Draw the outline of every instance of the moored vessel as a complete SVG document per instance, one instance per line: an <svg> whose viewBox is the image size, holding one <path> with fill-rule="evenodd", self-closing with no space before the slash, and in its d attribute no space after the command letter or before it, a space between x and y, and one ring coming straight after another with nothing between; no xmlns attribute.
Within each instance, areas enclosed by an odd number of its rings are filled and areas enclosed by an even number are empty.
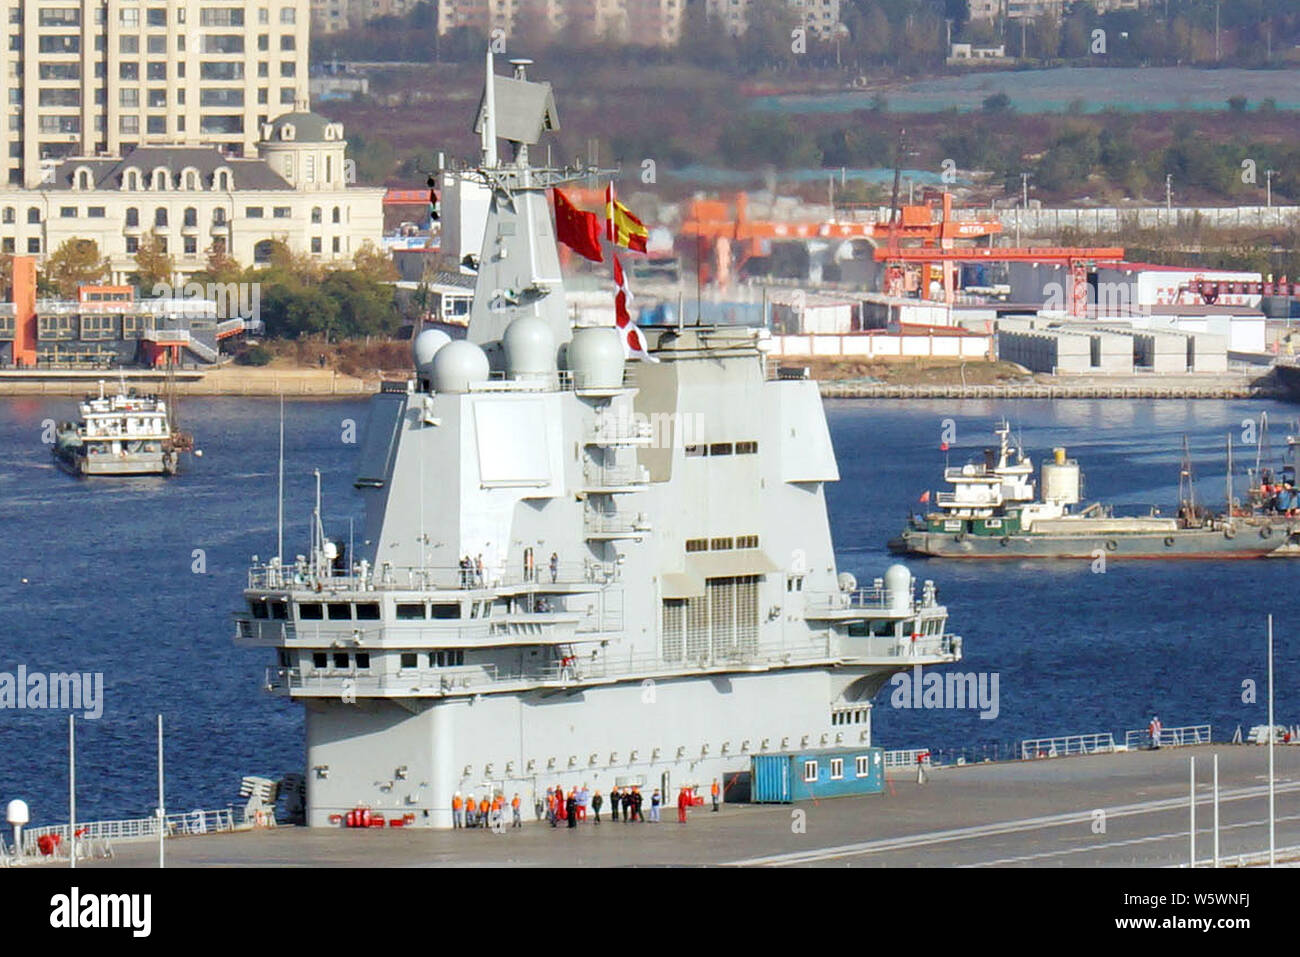
<svg viewBox="0 0 1300 957"><path fill-rule="evenodd" d="M1196 503L1191 495L1190 464L1185 460L1182 473L1187 490L1175 514L1167 517L1154 508L1147 515L1117 516L1112 507L1096 502L1074 511L1082 501L1083 475L1078 463L1059 447L1041 468L1041 496L1038 491L1033 463L1018 444L1012 446L1010 426L1005 421L995 430L1000 446L986 449L982 462L944 469L944 480L953 487L934 496L935 511L912 516L900 535L887 544L897 554L944 558L994 559L1025 558L1096 559L1102 556L1147 559L1203 559L1256 558L1269 555L1290 539L1296 520L1274 497L1254 508L1240 507L1219 515Z"/></svg>
<svg viewBox="0 0 1300 957"><path fill-rule="evenodd" d="M79 405L80 422L65 421L56 426L53 456L62 467L79 476L173 475L179 470L180 454L193 449L193 439L189 434L173 427L167 401L154 394L138 394L134 388L121 387L117 393L108 394L101 380L98 396L86 396Z"/></svg>

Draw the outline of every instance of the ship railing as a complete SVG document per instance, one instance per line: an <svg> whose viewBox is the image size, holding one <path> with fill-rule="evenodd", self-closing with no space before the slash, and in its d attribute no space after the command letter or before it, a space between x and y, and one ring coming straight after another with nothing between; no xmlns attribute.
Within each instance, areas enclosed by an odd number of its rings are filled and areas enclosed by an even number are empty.
<svg viewBox="0 0 1300 957"><path fill-rule="evenodd" d="M814 611L845 611L861 609L865 612L889 612L893 609L890 598L890 592L882 587L871 587L845 592L819 592L809 593L806 602L806 607ZM906 614L913 613L923 606L917 603L913 594L909 594L904 607L900 611Z"/></svg>
<svg viewBox="0 0 1300 957"><path fill-rule="evenodd" d="M1212 726L1208 724L1170 728L1162 728L1159 733L1158 746L1163 747L1174 747L1207 744L1212 743ZM1153 742L1150 728L1145 729L1127 730L1125 734L1125 747L1130 750L1151 747Z"/></svg>
<svg viewBox="0 0 1300 957"><path fill-rule="evenodd" d="M305 674L296 668L268 666L265 681L268 690L293 692L314 690L335 695L353 694L362 695L453 694L495 689L505 685L537 686L650 676L681 674L685 668L697 670L757 669L824 660L834 657L827 640L822 640L795 647L772 644L761 646L740 641L723 649L681 649L677 656L650 654L611 655L594 658L574 654L527 671L505 670L493 664L404 669L400 671L369 674L357 669L313 671Z"/></svg>
<svg viewBox="0 0 1300 957"><path fill-rule="evenodd" d="M584 513L584 532L588 534L619 534L634 535L646 533L652 530L652 525L644 514L619 511L606 512L588 509Z"/></svg>
<svg viewBox="0 0 1300 957"><path fill-rule="evenodd" d="M919 762L924 767L931 767L932 759L931 751L927 749L902 749L884 751L884 767L885 771L896 770L913 770Z"/></svg>
<svg viewBox="0 0 1300 957"><path fill-rule="evenodd" d="M1113 733L1101 732L1022 740L1020 748L1022 759L1103 753L1113 753L1116 749Z"/></svg>
<svg viewBox="0 0 1300 957"><path fill-rule="evenodd" d="M1002 503L1002 497L999 490L991 489L988 493L983 495L970 492L957 493L947 492L939 492L936 496L937 505L948 505L978 507L994 506Z"/></svg>
<svg viewBox="0 0 1300 957"><path fill-rule="evenodd" d="M603 467L590 465L584 469L584 480L593 488L641 486L649 483L649 471L644 466L638 465Z"/></svg>
<svg viewBox="0 0 1300 957"><path fill-rule="evenodd" d="M138 818L76 823L77 843L101 841L127 842L159 837L159 822L156 816ZM169 814L164 818L165 836L191 835L236 830L235 813L230 807L216 810L198 810ZM69 825L65 824L23 828L23 853L29 855L40 853L38 843L41 837L57 835L60 852L67 855L71 839Z"/></svg>
<svg viewBox="0 0 1300 957"><path fill-rule="evenodd" d="M357 569L351 574L319 574L304 564L278 565L274 563L256 564L249 571L247 588L274 590L312 590L324 592L384 590L390 591L469 590L536 585L539 589L547 585L608 584L616 579L616 565L593 562L559 561L552 578L548 557L540 554L530 567L485 568L481 575L477 570L451 566L400 566L384 565L368 569L364 575Z"/></svg>

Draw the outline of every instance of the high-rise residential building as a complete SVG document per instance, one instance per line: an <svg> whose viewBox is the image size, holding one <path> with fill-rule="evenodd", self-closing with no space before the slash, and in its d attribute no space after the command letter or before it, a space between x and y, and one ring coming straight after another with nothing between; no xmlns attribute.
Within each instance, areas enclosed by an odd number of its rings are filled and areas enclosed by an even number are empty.
<svg viewBox="0 0 1300 957"><path fill-rule="evenodd" d="M255 155L261 124L307 103L311 0L0 0L0 106L0 183L38 187L65 156L121 155L136 147L201 143L216 146L229 156Z"/></svg>
<svg viewBox="0 0 1300 957"><path fill-rule="evenodd" d="M434 6L438 6L438 0L311 0L311 10L314 27L324 34L362 25L371 20L386 16L402 16L410 12L422 2L429 2Z"/></svg>

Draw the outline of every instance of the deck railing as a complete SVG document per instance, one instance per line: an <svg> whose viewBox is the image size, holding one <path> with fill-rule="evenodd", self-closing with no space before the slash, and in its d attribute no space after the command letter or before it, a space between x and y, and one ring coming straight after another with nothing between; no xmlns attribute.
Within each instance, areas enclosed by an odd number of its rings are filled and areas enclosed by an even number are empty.
<svg viewBox="0 0 1300 957"><path fill-rule="evenodd" d="M1212 743L1212 726L1208 724L1170 728L1162 728L1159 734L1159 747L1174 747ZM1125 731L1125 747L1130 750L1152 746L1152 736L1149 728Z"/></svg>
<svg viewBox="0 0 1300 957"><path fill-rule="evenodd" d="M1021 758L1025 759L1114 752L1116 748L1113 734L1108 732L1029 739L1021 741Z"/></svg>
<svg viewBox="0 0 1300 957"><path fill-rule="evenodd" d="M100 841L125 842L157 839L159 832L158 817L152 817L76 823L78 843ZM168 814L165 819L165 835L169 837L235 830L235 812L229 808L215 810L197 810L181 813ZM58 835L60 852L66 856L70 842L70 830L68 824L24 828L22 833L23 853L28 856L39 855L39 841L42 836Z"/></svg>
<svg viewBox="0 0 1300 957"><path fill-rule="evenodd" d="M558 562L552 578L548 556L538 556L532 567L485 568L480 575L477 569L443 565L403 566L382 565L337 575L331 571L314 571L308 563L259 563L249 569L248 589L314 590L322 593L345 591L409 591L486 589L535 585L540 588L546 585L607 584L615 580L617 571L615 565L590 562Z"/></svg>

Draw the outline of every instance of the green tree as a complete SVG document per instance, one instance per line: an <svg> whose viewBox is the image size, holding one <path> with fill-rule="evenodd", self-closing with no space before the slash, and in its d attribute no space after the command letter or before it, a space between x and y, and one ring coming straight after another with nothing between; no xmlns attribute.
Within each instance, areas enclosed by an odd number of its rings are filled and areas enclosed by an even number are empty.
<svg viewBox="0 0 1300 957"><path fill-rule="evenodd" d="M162 245L153 233L148 233L141 239L134 259L136 266L134 277L141 296L149 296L156 285L172 283L176 271L173 257L163 251Z"/></svg>
<svg viewBox="0 0 1300 957"><path fill-rule="evenodd" d="M44 277L61 298L75 300L79 286L102 283L109 272L109 264L101 254L96 241L88 239L72 238L65 241L50 255L45 264Z"/></svg>
<svg viewBox="0 0 1300 957"><path fill-rule="evenodd" d="M391 282L399 279L399 274L391 256L376 248L372 242L368 240L360 245L353 258L354 271L371 282Z"/></svg>

